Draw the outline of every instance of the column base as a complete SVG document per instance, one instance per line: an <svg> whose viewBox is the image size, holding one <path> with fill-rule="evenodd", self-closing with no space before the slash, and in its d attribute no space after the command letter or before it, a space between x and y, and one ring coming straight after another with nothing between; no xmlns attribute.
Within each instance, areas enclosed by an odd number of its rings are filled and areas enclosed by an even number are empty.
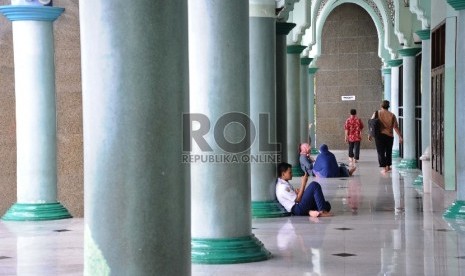
<svg viewBox="0 0 465 276"><path fill-rule="evenodd" d="M61 203L57 202L55 203L36 203L38 204L30 203L17 203L13 204L2 218L2 220L9 221L35 221L54 220L71 218L72 217L65 207Z"/></svg>
<svg viewBox="0 0 465 276"><path fill-rule="evenodd" d="M392 150L392 156L391 154L392 158L399 158L400 156L400 151L398 150Z"/></svg>
<svg viewBox="0 0 465 276"><path fill-rule="evenodd" d="M311 150L311 154L319 154L319 150L316 148L312 148Z"/></svg>
<svg viewBox="0 0 465 276"><path fill-rule="evenodd" d="M192 263L203 264L226 264L243 263L263 261L271 258L271 254L257 238L253 234L245 237L219 239L197 238L192 238L191 242L192 246L191 257Z"/></svg>
<svg viewBox="0 0 465 276"><path fill-rule="evenodd" d="M252 201L252 217L255 218L270 218L279 217L290 216L291 214L285 210L285 209L279 202L275 200L276 201Z"/></svg>
<svg viewBox="0 0 465 276"><path fill-rule="evenodd" d="M304 172L301 168L299 164L298 166L293 166L292 169L292 176L295 177L299 177L304 176Z"/></svg>
<svg viewBox="0 0 465 276"><path fill-rule="evenodd" d="M421 174L419 175L418 175L416 179L414 181L414 185L418 185L419 186L423 185L423 175Z"/></svg>
<svg viewBox="0 0 465 276"><path fill-rule="evenodd" d="M400 163L397 166L397 168L402 169L416 169L417 167L417 160L413 159L402 159Z"/></svg>
<svg viewBox="0 0 465 276"><path fill-rule="evenodd" d="M465 201L461 200L456 200L443 214L443 218L449 219L464 220L465 220Z"/></svg>

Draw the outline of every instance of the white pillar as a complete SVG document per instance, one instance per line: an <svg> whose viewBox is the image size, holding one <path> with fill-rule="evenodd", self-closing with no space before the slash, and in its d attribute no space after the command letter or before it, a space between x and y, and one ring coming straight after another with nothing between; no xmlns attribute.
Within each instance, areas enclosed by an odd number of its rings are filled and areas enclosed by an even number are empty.
<svg viewBox="0 0 465 276"><path fill-rule="evenodd" d="M382 70L384 78L384 99L390 101L391 101L391 68L383 68Z"/></svg>
<svg viewBox="0 0 465 276"><path fill-rule="evenodd" d="M18 5L14 6L2 6L0 10L8 19L12 21L15 69L16 125L17 143L17 196L18 202L11 207L2 219L6 220L47 220L67 218L71 217L67 210L57 201L57 168L56 145L56 110L53 21L59 17L64 10L63 8L26 5Z"/></svg>
<svg viewBox="0 0 465 276"><path fill-rule="evenodd" d="M421 48L405 48L398 51L403 58L403 131L403 158L399 166L401 168L412 169L417 168L417 162L418 162L415 151L416 140L415 125L415 57L421 50Z"/></svg>
<svg viewBox="0 0 465 276"><path fill-rule="evenodd" d="M422 144L421 148L423 153L430 145L431 127L431 100L430 102L431 94L431 50L430 29L427 29L416 32L422 40L422 72L421 70L422 78L421 89L422 93L421 98L421 114L422 120L421 124L422 132Z"/></svg>
<svg viewBox="0 0 465 276"><path fill-rule="evenodd" d="M129 2L125 0L106 1L80 1L80 16L83 100L85 218L84 233L84 275L190 275L191 267L190 240L190 200L189 169L188 164L182 162L183 147L183 135L189 128L182 128L183 114L188 112L188 48L187 1L142 0Z"/></svg>
<svg viewBox="0 0 465 276"><path fill-rule="evenodd" d="M204 150L196 143L192 148L192 154L201 155L210 155L236 157L239 162L229 161L198 162L191 165L192 211L192 263L230 263L259 261L268 259L270 254L252 233L251 220L251 203L250 164L243 158L250 155L250 151L245 147L235 148L230 144L239 145L243 142L251 144L246 135L252 129L247 123L249 112L249 0L223 1L198 0L189 2L189 47L190 57L189 61L190 75L190 113L203 114L215 129L204 135L208 149ZM202 125L209 130L210 126ZM241 118L245 120L238 123Z"/></svg>
<svg viewBox="0 0 465 276"><path fill-rule="evenodd" d="M308 67L309 79L309 123L311 124L310 129L310 135L312 150L311 149L312 154L318 154L316 134L315 129L316 131L315 109L315 75L318 69L318 68L314 67L310 67L309 69Z"/></svg>
<svg viewBox="0 0 465 276"><path fill-rule="evenodd" d="M402 63L402 59L398 59L394 60L388 61L388 63L391 67L391 102L391 112L395 114L398 119L399 117L399 67ZM394 141L393 145L392 156L393 158L397 158L400 156L399 145L399 137L396 135L394 135Z"/></svg>

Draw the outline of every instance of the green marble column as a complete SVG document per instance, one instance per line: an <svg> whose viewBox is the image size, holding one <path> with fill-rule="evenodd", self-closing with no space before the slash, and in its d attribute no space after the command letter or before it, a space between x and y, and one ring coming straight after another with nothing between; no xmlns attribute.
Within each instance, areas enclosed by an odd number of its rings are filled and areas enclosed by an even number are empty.
<svg viewBox="0 0 465 276"><path fill-rule="evenodd" d="M251 151L252 156L262 157L263 161L251 162L251 182L252 216L256 218L277 217L290 215L279 203L276 199L275 193L276 177L276 164L280 160L266 160L266 157L271 155L278 157L278 148L276 144L276 35L275 0L262 0L260 5L256 2L250 4L249 20L250 32L249 38L250 52L250 114L251 118L258 130L258 139L252 144Z"/></svg>
<svg viewBox="0 0 465 276"><path fill-rule="evenodd" d="M280 154L283 161L288 159L287 154L287 102L286 98L287 82L287 50L286 37L289 33L296 25L295 23L280 22L276 22L276 120L277 140L280 145Z"/></svg>
<svg viewBox="0 0 465 276"><path fill-rule="evenodd" d="M142 0L129 2L123 0L106 1L79 1L82 60L84 158L85 219L84 224L84 275L190 275L191 269L190 242L190 198L189 165L182 162L183 139L182 114L188 112L188 101L189 97L187 1Z"/></svg>
<svg viewBox="0 0 465 276"><path fill-rule="evenodd" d="M456 177L457 199L445 212L443 216L448 219L451 219L460 225L463 230L465 217L465 144L461 142L455 142L456 148L455 147L456 158ZM459 15L457 21L456 72L465 72L465 0L455 0L457 1L448 0L449 4L459 11ZM456 75L456 96L455 94L456 109L455 114L456 118L456 122L461 122L465 121L465 113L463 109L465 102L465 78L462 76ZM456 141L465 141L465 129L462 127L456 127Z"/></svg>
<svg viewBox="0 0 465 276"><path fill-rule="evenodd" d="M300 65L301 63L300 70L300 142L308 142L310 134L309 131L309 118L310 120L309 111L310 107L309 102L309 97L310 90L309 85L310 85L309 81L308 68L309 65L313 59L305 57L300 59Z"/></svg>
<svg viewBox="0 0 465 276"><path fill-rule="evenodd" d="M300 167L299 161L298 146L302 141L300 141L300 53L307 47L300 45L288 45L287 48L287 95L286 99L287 103L287 162L293 166L292 171L294 176L302 176L303 172Z"/></svg>
<svg viewBox="0 0 465 276"><path fill-rule="evenodd" d="M192 147L192 155L215 155L237 157L240 162L226 161L222 162L212 161L191 163L192 221L192 262L210 264L239 263L261 261L270 258L270 254L252 233L251 218L251 194L250 163L243 159L250 155L250 149L225 146L232 144L237 145L244 141L248 143L253 137L247 138L247 133L252 132L252 126L245 121L234 119L235 123L225 124L217 131L210 131L203 136L208 147L204 147L196 143ZM198 0L189 2L189 46L190 94L190 113L203 114L217 130L221 118L233 119L232 115L245 117L249 115L250 102L249 59L249 2L245 0L225 1Z"/></svg>

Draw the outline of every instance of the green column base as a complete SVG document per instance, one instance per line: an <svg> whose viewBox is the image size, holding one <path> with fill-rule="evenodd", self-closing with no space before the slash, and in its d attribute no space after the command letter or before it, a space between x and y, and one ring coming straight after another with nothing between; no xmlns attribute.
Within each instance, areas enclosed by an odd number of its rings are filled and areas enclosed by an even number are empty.
<svg viewBox="0 0 465 276"><path fill-rule="evenodd" d="M54 203L39 203L35 204L23 203L16 203L10 207L6 214L2 218L2 220L9 221L35 221L54 220L70 218L72 217L65 207L58 202Z"/></svg>
<svg viewBox="0 0 465 276"><path fill-rule="evenodd" d="M252 201L252 217L255 218L270 218L279 217L290 216L290 213L286 211L284 207L277 201Z"/></svg>
<svg viewBox="0 0 465 276"><path fill-rule="evenodd" d="M293 166L292 169L292 173L293 177L299 177L304 176L304 172L301 168L299 164L298 166Z"/></svg>
<svg viewBox="0 0 465 276"><path fill-rule="evenodd" d="M319 154L319 150L315 148L312 148L311 150L311 154Z"/></svg>
<svg viewBox="0 0 465 276"><path fill-rule="evenodd" d="M392 156L391 154L392 158L399 158L400 156L400 151L398 150L392 150Z"/></svg>
<svg viewBox="0 0 465 276"><path fill-rule="evenodd" d="M461 200L457 200L444 212L443 217L449 219L465 220L465 201Z"/></svg>
<svg viewBox="0 0 465 276"><path fill-rule="evenodd" d="M416 179L414 181L414 185L419 185L419 186L423 185L423 175L419 174L421 175L418 175Z"/></svg>
<svg viewBox="0 0 465 276"><path fill-rule="evenodd" d="M192 263L203 264L227 264L242 263L262 261L271 258L271 254L257 238L253 234L245 237L219 239L197 238L192 238L191 242L192 246L191 257Z"/></svg>
<svg viewBox="0 0 465 276"><path fill-rule="evenodd" d="M417 160L413 159L402 159L400 163L397 166L397 168L402 169L416 169L417 167Z"/></svg>

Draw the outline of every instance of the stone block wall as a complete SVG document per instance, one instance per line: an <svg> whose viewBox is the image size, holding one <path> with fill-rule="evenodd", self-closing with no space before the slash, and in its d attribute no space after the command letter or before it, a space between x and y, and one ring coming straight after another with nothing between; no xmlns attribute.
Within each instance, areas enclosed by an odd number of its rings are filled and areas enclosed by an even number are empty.
<svg viewBox="0 0 465 276"><path fill-rule="evenodd" d="M379 106L383 96L384 90L381 68L382 62L378 55L378 38L375 25L368 13L358 5L352 4L341 4L328 17L323 27L321 55L318 59L316 65L319 69L316 74L315 88L317 147L322 143L326 143L330 149L347 149L348 145L344 141L344 122L348 118L350 109L357 108L357 114L362 120L365 125L364 133L366 133L367 120ZM369 142L364 134L361 149L375 148L374 142ZM355 95L356 101L342 101L340 96L350 96Z"/></svg>

